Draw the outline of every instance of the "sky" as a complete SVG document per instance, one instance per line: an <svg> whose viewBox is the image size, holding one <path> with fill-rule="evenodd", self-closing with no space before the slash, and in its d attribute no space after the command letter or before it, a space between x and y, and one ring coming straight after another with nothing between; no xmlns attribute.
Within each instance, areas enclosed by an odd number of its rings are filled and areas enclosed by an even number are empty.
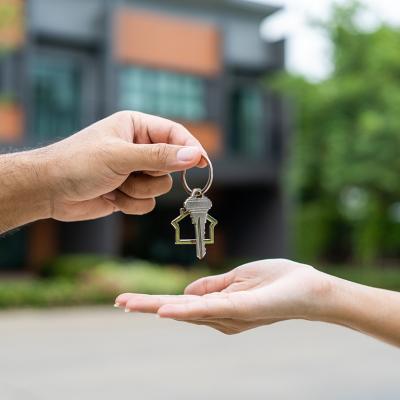
<svg viewBox="0 0 400 400"><path fill-rule="evenodd" d="M314 81L321 80L328 76L332 68L329 60L330 48L329 43L317 29L308 27L307 21L311 18L325 19L329 17L330 8L334 0L251 0L285 7L282 11L265 20L261 27L261 35L269 40L287 39L286 56L286 66L288 70L301 74ZM365 29L371 29L381 21L400 27L400 0L362 0L369 10L361 16L360 22ZM346 0L335 0L340 3Z"/></svg>

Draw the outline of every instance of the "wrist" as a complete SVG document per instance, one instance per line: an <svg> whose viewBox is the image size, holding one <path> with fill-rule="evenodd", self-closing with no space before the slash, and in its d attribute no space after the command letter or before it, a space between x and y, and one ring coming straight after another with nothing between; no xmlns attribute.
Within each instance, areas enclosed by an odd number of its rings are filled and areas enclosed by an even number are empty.
<svg viewBox="0 0 400 400"><path fill-rule="evenodd" d="M343 324L342 320L344 311L342 305L342 291L344 290L343 286L345 281L330 275L314 269L312 269L312 274L307 278L309 283L309 289L308 294L304 297L308 300L303 305L303 313L298 317L312 321L319 321L331 323Z"/></svg>
<svg viewBox="0 0 400 400"><path fill-rule="evenodd" d="M49 193L49 183L46 178L46 157L44 149L40 149L31 151L4 155L0 157L0 185L2 189L0 196L0 231L4 232L30 222L40 219L48 218L51 213L51 205Z"/></svg>
<svg viewBox="0 0 400 400"><path fill-rule="evenodd" d="M319 315L318 316L318 320L325 322L351 327L351 323L354 319L354 313L356 313L357 297L360 289L360 285L340 278L323 273L329 287L322 301L323 306Z"/></svg>
<svg viewBox="0 0 400 400"><path fill-rule="evenodd" d="M52 181L50 171L53 167L51 163L51 156L50 158L48 147L33 150L25 153L27 157L25 161L31 168L30 172L32 183L27 185L26 190L34 201L37 208L36 219L43 219L50 218L52 213L52 200L53 196L52 194L54 185Z"/></svg>

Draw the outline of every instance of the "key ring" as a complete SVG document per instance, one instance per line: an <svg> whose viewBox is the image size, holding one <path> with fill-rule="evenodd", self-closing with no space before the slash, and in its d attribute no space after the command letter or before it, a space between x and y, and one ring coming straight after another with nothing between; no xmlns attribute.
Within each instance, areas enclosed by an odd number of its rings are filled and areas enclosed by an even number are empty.
<svg viewBox="0 0 400 400"><path fill-rule="evenodd" d="M185 170L182 172L181 179L183 186L185 190L188 194L192 195L193 191L200 190L201 195L205 194L210 188L213 181L213 169L212 164L210 160L207 156L203 155L202 155L206 160L208 164L209 172L207 183L205 185L202 189L191 189L188 184L186 178L186 173L187 171Z"/></svg>

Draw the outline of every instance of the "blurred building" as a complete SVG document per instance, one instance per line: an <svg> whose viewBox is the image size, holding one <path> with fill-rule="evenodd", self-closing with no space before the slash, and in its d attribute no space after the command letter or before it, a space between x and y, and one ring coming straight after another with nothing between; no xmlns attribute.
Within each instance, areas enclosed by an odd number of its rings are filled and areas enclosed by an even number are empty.
<svg viewBox="0 0 400 400"><path fill-rule="evenodd" d="M281 256L286 252L284 209L280 175L287 133L287 119L282 99L270 92L264 82L268 74L284 67L283 43L268 43L261 39L259 30L262 20L277 11L276 7L250 1L228 0L125 0L0 0L0 86L0 138L3 148L37 146L57 140L117 110L131 109L164 116L182 122L205 145L214 163L215 181L211 195L214 205L212 213L219 221L216 231L216 245L208 247L209 259ZM115 215L96 221L69 224L52 221L39 221L0 241L0 263L5 267L27 265L35 268L56 254L68 252L91 252L142 257L165 261L187 262L194 259L194 248L174 246L170 222L178 213L186 194L177 179L173 193L160 200L156 211L144 217ZM206 179L206 171L197 170L190 173L191 182L199 184Z"/></svg>

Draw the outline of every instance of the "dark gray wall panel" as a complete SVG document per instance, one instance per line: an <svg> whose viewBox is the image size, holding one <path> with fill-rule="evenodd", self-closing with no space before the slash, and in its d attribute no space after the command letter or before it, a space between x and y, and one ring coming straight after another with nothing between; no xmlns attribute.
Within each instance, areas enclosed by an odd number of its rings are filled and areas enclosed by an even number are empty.
<svg viewBox="0 0 400 400"><path fill-rule="evenodd" d="M84 39L85 40L94 39L101 34L101 25L102 19L103 1L99 0L31 0L31 12L30 27L34 32L47 33L54 35L63 35L68 37Z"/></svg>

